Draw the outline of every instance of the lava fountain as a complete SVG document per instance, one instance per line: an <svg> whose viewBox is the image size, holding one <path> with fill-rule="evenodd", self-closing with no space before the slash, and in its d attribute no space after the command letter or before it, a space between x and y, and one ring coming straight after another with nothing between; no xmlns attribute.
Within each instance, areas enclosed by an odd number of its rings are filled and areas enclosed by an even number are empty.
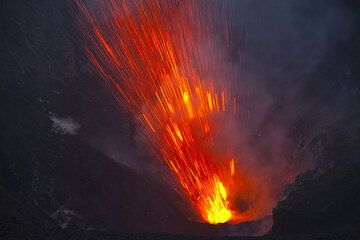
<svg viewBox="0 0 360 240"><path fill-rule="evenodd" d="M234 154L231 149L219 149L217 140L224 127L237 113L236 102L231 93L231 84L225 77L226 66L203 56L199 48L209 56L217 50L211 39L215 28L213 19L217 17L212 10L209 15L200 10L205 7L211 9L211 3L193 0L185 1L136 0L132 1L108 0L95 1L75 0L78 11L76 16L85 39L84 48L104 80L107 87L113 92L116 99L127 108L136 120L137 127L149 144L156 157L168 167L176 178L181 192L198 214L202 221L212 224L246 221L253 218L254 214L252 209L241 210L234 204L235 200L242 196L246 199L243 189L248 189L251 183L240 171L241 166L237 166ZM222 42L226 45L226 33Z"/></svg>

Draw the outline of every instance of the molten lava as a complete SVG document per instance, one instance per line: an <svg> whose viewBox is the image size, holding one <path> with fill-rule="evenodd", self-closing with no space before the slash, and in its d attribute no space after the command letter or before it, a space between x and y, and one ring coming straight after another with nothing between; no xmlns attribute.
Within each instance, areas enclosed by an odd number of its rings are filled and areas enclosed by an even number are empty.
<svg viewBox="0 0 360 240"><path fill-rule="evenodd" d="M209 60L216 47L210 42L214 29L212 17L205 14L200 9L209 6L196 0L184 1L139 0L129 1L107 0L95 1L96 5L88 3L84 0L75 0L80 12L78 16L79 24L86 38L85 49L105 81L108 88L114 91L116 98L136 117L138 129L149 143L156 157L168 166L178 181L181 192L187 198L202 220L212 224L223 223L230 221L243 221L251 218L249 212L243 215L232 202L241 187L238 180L245 181L238 171L230 149L218 149L217 139L230 118L236 113L235 99L231 97L230 84L222 78L224 69L215 62Z"/></svg>

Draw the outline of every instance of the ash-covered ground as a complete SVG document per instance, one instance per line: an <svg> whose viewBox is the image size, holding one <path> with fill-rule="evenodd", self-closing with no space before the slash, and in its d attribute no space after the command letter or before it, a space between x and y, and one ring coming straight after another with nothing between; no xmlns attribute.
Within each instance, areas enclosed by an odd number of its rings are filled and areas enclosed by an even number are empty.
<svg viewBox="0 0 360 240"><path fill-rule="evenodd" d="M175 194L158 177L163 171L139 148L142 144L138 138L129 115L112 100L104 89L82 48L68 1L62 0L5 0L0 3L0 110L0 238L5 239L206 239L210 236L218 239L265 234L265 236L239 239L360 239L360 92L360 2L355 0L337 1L230 1L234 23L231 30L236 40L232 44L233 59L250 87L244 100L251 108L256 119L249 128L256 129L250 142L259 152L259 156L268 156L271 163L281 156L290 168L296 166L303 170L283 192L273 210L273 215L255 222L235 225L208 225L191 221L185 215ZM268 147L281 137L281 144L277 144L276 154Z"/></svg>

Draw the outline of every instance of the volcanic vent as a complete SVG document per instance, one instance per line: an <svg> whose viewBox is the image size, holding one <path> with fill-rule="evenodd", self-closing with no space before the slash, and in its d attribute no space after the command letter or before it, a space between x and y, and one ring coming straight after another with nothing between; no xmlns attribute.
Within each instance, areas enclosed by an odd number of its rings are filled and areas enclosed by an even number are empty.
<svg viewBox="0 0 360 240"><path fill-rule="evenodd" d="M274 196L268 183L256 177L257 167L249 165L245 168L242 164L247 159L239 159L234 149L234 145L228 135L237 132L238 118L242 113L237 100L232 90L234 86L226 59L225 49L228 42L228 22L225 15L211 2L201 1L162 1L158 0L112 1L88 1L77 0L76 4L79 10L77 17L79 27L84 36L84 48L112 96L132 114L138 130L147 142L154 156L171 170L173 178L168 180L197 214L197 220L213 224L229 222L240 222L258 219L269 214L275 202Z"/></svg>

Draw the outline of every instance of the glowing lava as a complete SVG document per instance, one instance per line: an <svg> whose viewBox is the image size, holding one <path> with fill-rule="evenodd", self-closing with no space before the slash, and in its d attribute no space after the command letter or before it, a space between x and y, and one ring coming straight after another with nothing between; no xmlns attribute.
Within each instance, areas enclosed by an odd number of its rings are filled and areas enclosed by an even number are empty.
<svg viewBox="0 0 360 240"><path fill-rule="evenodd" d="M202 220L212 224L222 223L230 221L238 221L239 214L231 203L238 186L234 181L242 177L238 175L230 149L219 149L216 142L228 120L235 111L235 101L230 95L230 86L226 80L221 78L225 70L214 61L209 61L213 56L211 51L216 51L210 40L213 29L211 18L200 11L204 6L197 1L170 1L150 0L120 1L115 0L86 2L82 0L75 0L81 14L78 15L79 24L87 40L85 48L91 59L105 80L108 88L115 93L115 97L130 111L137 120L137 127L150 144L156 157L166 164L180 183L181 191L198 213ZM246 220L245 216L240 219Z"/></svg>
<svg viewBox="0 0 360 240"><path fill-rule="evenodd" d="M229 209L227 197L227 191L224 186L222 182L215 178L214 180L215 182L215 187L213 195L213 200L210 196L207 202L205 200L206 205L205 207L207 214L207 221L210 223L222 223L226 222L230 220L232 216L232 212Z"/></svg>

